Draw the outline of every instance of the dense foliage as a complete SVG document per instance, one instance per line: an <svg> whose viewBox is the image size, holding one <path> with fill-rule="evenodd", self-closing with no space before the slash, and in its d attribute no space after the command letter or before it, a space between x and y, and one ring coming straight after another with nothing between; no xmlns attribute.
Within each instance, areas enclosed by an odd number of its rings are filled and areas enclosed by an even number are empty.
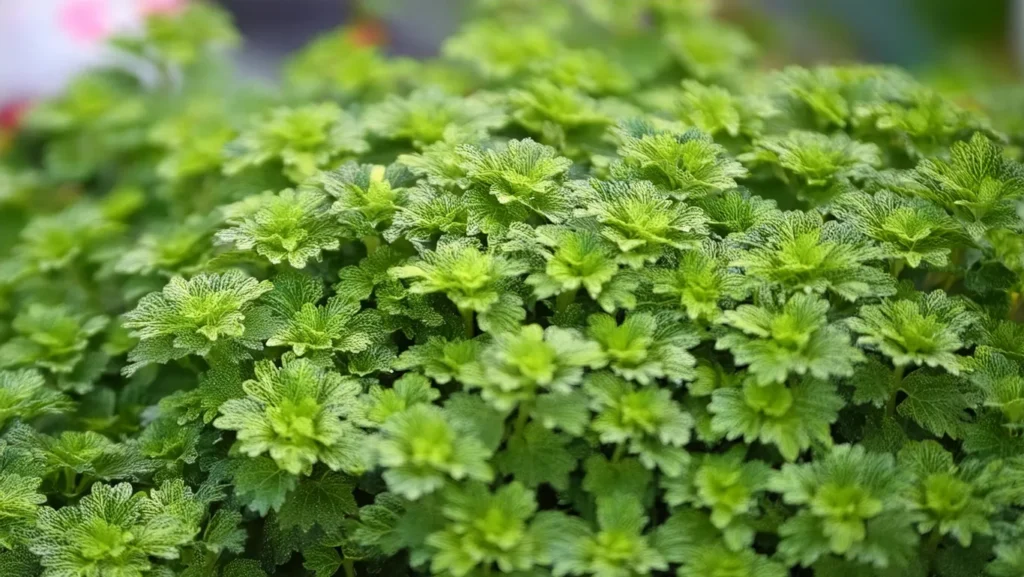
<svg viewBox="0 0 1024 577"><path fill-rule="evenodd" d="M706 0L492 1L429 62L390 59L345 31L320 38L288 64L280 89L247 88L230 78L222 51L237 39L224 15L204 5L152 20L144 37L117 40L133 67L84 75L61 98L36 106L0 163L0 575L56 577L252 577L268 575L707 577L1023 576L1024 551L1024 169L1017 159L1023 124L1006 101L993 115L945 96L898 70L868 66L762 69L745 34L713 19Z"/></svg>

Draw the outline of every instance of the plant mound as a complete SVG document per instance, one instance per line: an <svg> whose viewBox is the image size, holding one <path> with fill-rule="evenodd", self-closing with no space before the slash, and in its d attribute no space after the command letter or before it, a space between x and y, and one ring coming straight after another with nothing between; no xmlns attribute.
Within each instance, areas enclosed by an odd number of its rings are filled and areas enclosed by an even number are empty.
<svg viewBox="0 0 1024 577"><path fill-rule="evenodd" d="M36 106L0 161L0 575L21 577L253 577L269 575L704 577L1024 576L1024 276L1024 175L1012 122L959 103L896 69L870 66L762 69L745 34L712 18L708 1L561 2L491 0L429 62L388 58L356 30L325 35L291 61L277 90L232 83L223 50L237 39L224 14L204 4L151 20L144 35L114 41L131 67L91 71L59 98Z"/></svg>

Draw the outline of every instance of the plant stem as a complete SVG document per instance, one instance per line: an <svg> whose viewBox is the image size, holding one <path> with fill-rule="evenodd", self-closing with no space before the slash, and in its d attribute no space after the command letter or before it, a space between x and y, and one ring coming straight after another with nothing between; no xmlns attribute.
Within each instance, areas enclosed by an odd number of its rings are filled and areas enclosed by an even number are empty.
<svg viewBox="0 0 1024 577"><path fill-rule="evenodd" d="M189 356L185 356L178 359L179 365L197 374L199 374L203 372L201 368L198 366L193 358Z"/></svg>
<svg viewBox="0 0 1024 577"><path fill-rule="evenodd" d="M209 551L203 556L203 566L207 568L208 572L212 573L212 569L214 568L219 557L219 554Z"/></svg>
<svg viewBox="0 0 1024 577"><path fill-rule="evenodd" d="M905 266L905 260L898 258L890 261L890 273L894 278L898 279L900 274Z"/></svg>
<svg viewBox="0 0 1024 577"><path fill-rule="evenodd" d="M350 559L345 558L342 563L346 577L356 577L356 572L354 566L354 562Z"/></svg>
<svg viewBox="0 0 1024 577"><path fill-rule="evenodd" d="M937 549L943 538L942 533L935 527L929 535L928 539L922 544L922 556L929 570L929 574L931 574L931 569L934 565L934 560L937 553Z"/></svg>
<svg viewBox="0 0 1024 577"><path fill-rule="evenodd" d="M890 418L894 418L896 413L896 401L897 397L906 367L906 365L898 365L895 370L892 378L890 395L886 405L885 412L886 417Z"/></svg>
<svg viewBox="0 0 1024 577"><path fill-rule="evenodd" d="M615 452L614 450L612 457L612 462L616 463L621 460L621 459L625 453L626 446L625 443L621 443L616 446Z"/></svg>
<svg viewBox="0 0 1024 577"><path fill-rule="evenodd" d="M361 238L366 248L367 256L373 255L379 247L381 243L380 238L377 236L368 235Z"/></svg>
<svg viewBox="0 0 1024 577"><path fill-rule="evenodd" d="M1022 296L1020 292L1014 291L1011 295L1009 312L1008 317L1009 320L1016 320L1021 308L1022 300Z"/></svg>
<svg viewBox="0 0 1024 577"><path fill-rule="evenodd" d="M70 467L64 467L63 471L64 481L64 492L65 496L73 496L75 487L74 479L75 473Z"/></svg>
<svg viewBox="0 0 1024 577"><path fill-rule="evenodd" d="M532 412L533 404L532 402L524 402L519 405L517 412L517 416L513 430L513 436L521 436L529 418L530 412Z"/></svg>
<svg viewBox="0 0 1024 577"><path fill-rule="evenodd" d="M943 283L942 287L944 291L948 293L958 279L958 277L956 274L950 273L946 278Z"/></svg>
<svg viewBox="0 0 1024 577"><path fill-rule="evenodd" d="M471 309L459 309L463 320L464 332L467 339L473 338L475 330L474 319L474 311Z"/></svg>
<svg viewBox="0 0 1024 577"><path fill-rule="evenodd" d="M559 293L556 298L555 307L555 314L563 314L569 306L575 302L575 299L578 289L572 289L572 290Z"/></svg>
<svg viewBox="0 0 1024 577"><path fill-rule="evenodd" d="M83 475L79 482L76 486L74 490L74 495L77 496L82 494L88 487L90 483L91 479L87 476L83 474Z"/></svg>

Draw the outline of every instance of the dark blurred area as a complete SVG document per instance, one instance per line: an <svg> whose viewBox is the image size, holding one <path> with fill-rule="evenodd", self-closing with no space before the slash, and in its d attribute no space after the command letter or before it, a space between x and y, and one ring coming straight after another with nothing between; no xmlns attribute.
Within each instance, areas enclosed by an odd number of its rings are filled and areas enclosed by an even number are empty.
<svg viewBox="0 0 1024 577"><path fill-rule="evenodd" d="M809 63L853 59L895 64L915 69L926 69L969 58L985 61L986 65L1008 71L1018 67L1018 0L720 0L721 13L752 28L755 35L777 52L778 61ZM305 43L310 38L337 25L369 20L383 22L388 32L389 50L398 54L420 56L433 54L442 40L454 30L465 13L465 0L230 0L221 0L235 15L248 45L243 64L262 75L271 74L279 60Z"/></svg>
<svg viewBox="0 0 1024 577"><path fill-rule="evenodd" d="M388 50L395 54L414 56L429 56L435 54L442 40L455 30L464 12L464 0L375 0L359 2L348 0L218 0L220 4L231 11L245 40L245 49L241 56L243 69L256 75L266 77L275 75L282 60L316 36L339 26L368 22L380 23L387 29Z"/></svg>

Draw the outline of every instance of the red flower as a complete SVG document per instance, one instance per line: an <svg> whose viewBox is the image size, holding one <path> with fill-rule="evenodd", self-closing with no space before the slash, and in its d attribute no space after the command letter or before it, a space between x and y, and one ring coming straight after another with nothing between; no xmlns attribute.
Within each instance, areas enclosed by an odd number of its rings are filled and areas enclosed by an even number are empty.
<svg viewBox="0 0 1024 577"><path fill-rule="evenodd" d="M375 20L365 20L352 26L350 34L353 41L356 45L365 46L379 46L387 43L387 30L383 23Z"/></svg>
<svg viewBox="0 0 1024 577"><path fill-rule="evenodd" d="M26 100L12 102L0 108L0 130L13 130L19 125L21 120L30 107L31 102Z"/></svg>

